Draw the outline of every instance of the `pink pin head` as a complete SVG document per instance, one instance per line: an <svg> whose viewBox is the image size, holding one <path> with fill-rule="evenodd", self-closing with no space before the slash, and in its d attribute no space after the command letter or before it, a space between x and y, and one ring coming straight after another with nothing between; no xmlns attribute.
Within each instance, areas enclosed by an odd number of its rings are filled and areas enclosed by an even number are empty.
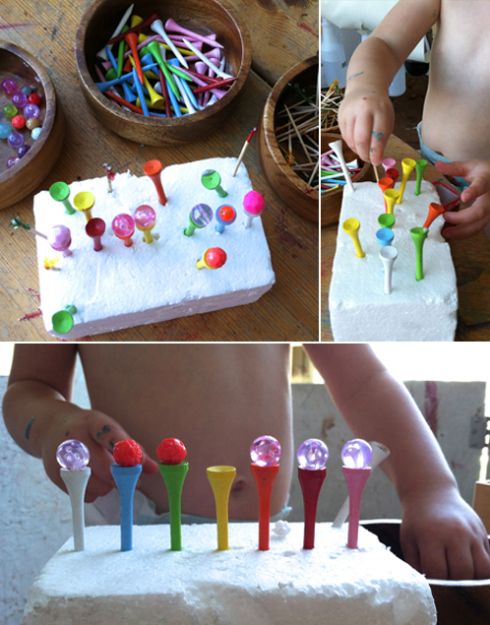
<svg viewBox="0 0 490 625"><path fill-rule="evenodd" d="M250 448L250 456L253 464L262 467L276 466L279 464L281 455L281 445L277 439L269 435L265 435L259 437L254 440Z"/></svg>
<svg viewBox="0 0 490 625"><path fill-rule="evenodd" d="M128 214L119 214L113 219L112 224L112 229L114 233L119 239L123 240L126 246L129 247L131 244L131 238L135 231L135 222L132 216Z"/></svg>
<svg viewBox="0 0 490 625"><path fill-rule="evenodd" d="M342 448L341 455L344 467L354 469L363 469L370 468L372 457L372 450L371 445L362 439L354 439L347 442Z"/></svg>
<svg viewBox="0 0 490 625"><path fill-rule="evenodd" d="M76 439L69 439L59 445L56 452L56 458L59 465L64 469L72 471L79 471L84 469L88 465L90 458L90 454L88 449L84 443Z"/></svg>
<svg viewBox="0 0 490 625"><path fill-rule="evenodd" d="M298 448L297 453L298 468L310 470L321 470L326 468L329 455L328 447L322 440L313 438L305 440Z"/></svg>
<svg viewBox="0 0 490 625"><path fill-rule="evenodd" d="M48 241L52 248L57 251L62 252L66 252L71 244L71 233L68 227L61 225L56 225L52 227L52 228L48 236Z"/></svg>
<svg viewBox="0 0 490 625"><path fill-rule="evenodd" d="M151 230L155 226L156 222L156 212L151 206L147 205L141 205L135 210L134 220L137 228L141 230Z"/></svg>
<svg viewBox="0 0 490 625"><path fill-rule="evenodd" d="M243 200L243 204L245 212L250 216L255 217L260 216L263 211L265 207L265 200L264 196L260 193L254 190L252 190L246 194Z"/></svg>

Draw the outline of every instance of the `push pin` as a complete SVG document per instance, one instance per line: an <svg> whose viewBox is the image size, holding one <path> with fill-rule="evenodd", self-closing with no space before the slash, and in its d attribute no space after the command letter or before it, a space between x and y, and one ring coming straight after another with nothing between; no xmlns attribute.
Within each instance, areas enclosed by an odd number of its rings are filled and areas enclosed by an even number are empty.
<svg viewBox="0 0 490 625"><path fill-rule="evenodd" d="M237 215L236 211L232 206L226 205L221 205L216 211L216 217L217 223L215 227L216 232L222 234L225 230L225 228L229 226L235 222Z"/></svg>
<svg viewBox="0 0 490 625"><path fill-rule="evenodd" d="M113 220L112 223L112 229L117 238L123 241L126 247L130 247L134 244L131 238L134 234L135 230L135 222L132 216L128 214L118 214Z"/></svg>
<svg viewBox="0 0 490 625"><path fill-rule="evenodd" d="M179 439L173 438L165 438L161 442L157 449L157 456L160 462L159 467L161 475L167 490L170 519L171 551L182 551L181 521L181 500L184 481L189 469L188 461L186 461L187 451L184 444Z"/></svg>
<svg viewBox="0 0 490 625"><path fill-rule="evenodd" d="M111 466L111 472L119 492L120 510L121 551L128 551L132 550L133 523L133 503L136 486L140 475L142 471L142 450L138 443L130 438L116 443L113 449L113 454L114 462Z"/></svg>
<svg viewBox="0 0 490 625"><path fill-rule="evenodd" d="M189 237L193 235L196 229L201 229L205 227L212 221L213 215L213 211L208 205L204 204L198 204L192 208L189 217L189 224L184 230L184 235Z"/></svg>
<svg viewBox="0 0 490 625"><path fill-rule="evenodd" d="M154 238L151 231L156 225L156 213L152 207L148 205L140 205L135 212L134 219L137 229L143 232L143 238L144 242L150 244L154 242Z"/></svg>
<svg viewBox="0 0 490 625"><path fill-rule="evenodd" d="M215 503L217 523L217 547L219 551L229 550L228 529L228 512L229 498L232 485L236 475L236 468L232 466L222 466L216 466L208 467L206 471L208 480L211 486L213 492Z"/></svg>
<svg viewBox="0 0 490 625"><path fill-rule="evenodd" d="M347 484L349 495L349 523L347 547L351 549L358 549L358 535L362 492L371 473L371 467L372 449L368 442L361 439L353 439L345 444L342 449L341 455L343 463L343 471Z"/></svg>
<svg viewBox="0 0 490 625"><path fill-rule="evenodd" d="M270 504L273 484L279 471L279 465L281 454L281 445L277 439L269 435L263 435L254 440L250 448L251 463L250 468L255 479L258 492L259 504L259 550L265 551L269 549L270 533Z"/></svg>
<svg viewBox="0 0 490 625"><path fill-rule="evenodd" d="M227 255L225 251L221 248L218 247L208 248L204 253L201 259L196 262L196 269L208 269L215 270L220 268L226 263L227 259Z"/></svg>
<svg viewBox="0 0 490 625"><path fill-rule="evenodd" d="M78 192L73 199L74 206L77 210L83 213L87 222L91 220L92 218L91 210L95 203L95 196L90 192Z"/></svg>
<svg viewBox="0 0 490 625"><path fill-rule="evenodd" d="M221 183L221 176L217 171L213 170L206 170L202 175L201 182L204 187L209 190L215 190L221 198L228 197L228 193L222 188Z"/></svg>
<svg viewBox="0 0 490 625"><path fill-rule="evenodd" d="M262 213L265 207L265 200L264 196L260 193L254 190L252 190L245 195L243 200L243 204L244 210L247 216L247 220L244 228L250 228L254 219L259 217Z"/></svg>
<svg viewBox="0 0 490 625"><path fill-rule="evenodd" d="M60 181L61 182L56 182L49 187L49 193L52 199L59 202L63 203L65 210L66 214L71 215L75 214L75 210L68 199L70 194L70 189L68 185L64 182Z"/></svg>
<svg viewBox="0 0 490 625"><path fill-rule="evenodd" d="M315 529L318 499L320 491L327 474L326 466L329 454L328 449L324 442L318 439L306 439L299 447L297 451L298 471L298 476L303 495L304 513L304 538L303 549L313 549L315 541Z"/></svg>
<svg viewBox="0 0 490 625"><path fill-rule="evenodd" d="M60 466L60 475L67 489L71 501L74 548L75 551L84 551L84 499L87 486L91 473L91 469L87 466L90 459L90 454L88 448L81 441L74 439L69 439L59 445L56 452L56 457L57 461Z"/></svg>
<svg viewBox="0 0 490 625"><path fill-rule="evenodd" d="M144 165L144 171L145 175L149 177L152 181L156 188L160 204L162 205L166 205L168 200L165 194L161 180L161 173L163 169L162 163L157 159L147 161Z"/></svg>
<svg viewBox="0 0 490 625"><path fill-rule="evenodd" d="M108 193L112 193L113 192L112 183L115 179L115 174L111 165L107 163L104 163L103 165L106 175L108 186Z"/></svg>
<svg viewBox="0 0 490 625"><path fill-rule="evenodd" d="M93 239L93 249L97 252L102 250L103 246L101 240L104 233L105 233L106 225L104 220L100 218L91 218L86 224L85 230L87 235L88 236Z"/></svg>

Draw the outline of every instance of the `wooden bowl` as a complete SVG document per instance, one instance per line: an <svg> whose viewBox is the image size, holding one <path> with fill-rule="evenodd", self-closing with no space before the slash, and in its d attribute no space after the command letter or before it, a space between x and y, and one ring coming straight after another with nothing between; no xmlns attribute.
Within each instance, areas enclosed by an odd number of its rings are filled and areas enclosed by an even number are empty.
<svg viewBox="0 0 490 625"><path fill-rule="evenodd" d="M76 37L76 62L83 93L95 116L103 125L120 136L142 144L156 146L188 142L211 132L219 127L226 121L236 98L243 90L251 65L251 40L248 30L236 12L224 6L217 0L135 0L134 13L145 19L156 12L164 23L170 17L192 30L203 33L216 32L219 42L223 44L229 70L237 79L224 97L212 106L194 114L179 118L164 118L148 117L124 110L101 93L93 82L98 79L94 70L96 54L108 41L120 18L128 7L128 0L95 0L83 15Z"/></svg>
<svg viewBox="0 0 490 625"><path fill-rule="evenodd" d="M6 208L16 203L36 189L47 176L54 165L61 151L64 134L64 118L61 110L57 104L55 90L45 68L39 61L26 51L8 42L0 42L0 67L3 73L12 73L33 83L40 82L43 91L45 108L41 134L38 140L28 142L31 146L29 150L14 167L0 171L0 209Z"/></svg>
<svg viewBox="0 0 490 625"><path fill-rule="evenodd" d="M490 579L478 580L462 580L454 581L446 580L428 579L436 606L438 615L438 625L459 625L466 623L473 625L488 625L488 617L490 613ZM377 535L380 541L390 548L397 557L403 559L400 543L400 520L383 520L362 521L362 526Z"/></svg>
<svg viewBox="0 0 490 625"><path fill-rule="evenodd" d="M279 146L276 136L276 115L282 105L288 85L292 80L307 85L316 84L318 80L318 57L314 56L295 65L282 76L273 88L266 102L261 122L259 136L259 152L261 164L265 175L270 185L285 204L302 217L318 224L318 192L312 189L291 167L287 162Z"/></svg>
<svg viewBox="0 0 490 625"><path fill-rule="evenodd" d="M328 193L321 196L321 225L322 227L338 223L341 206L343 189L339 189ZM347 162L356 159L361 162L361 171L351 179L358 182L366 179L369 175L370 163L364 163L346 144L343 140L343 152ZM328 150L328 144L342 138L339 132L323 131L321 137L321 147L322 153Z"/></svg>

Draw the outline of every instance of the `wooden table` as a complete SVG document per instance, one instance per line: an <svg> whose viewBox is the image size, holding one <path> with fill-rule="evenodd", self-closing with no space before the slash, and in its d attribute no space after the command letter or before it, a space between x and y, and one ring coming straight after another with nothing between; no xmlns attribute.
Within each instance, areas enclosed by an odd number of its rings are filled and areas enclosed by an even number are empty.
<svg viewBox="0 0 490 625"><path fill-rule="evenodd" d="M483 232L467 240L450 242L451 250L456 271L459 301L458 322L456 333L456 340L467 341L481 341L490 340L490 241ZM321 337L323 341L333 341L328 310L328 295L337 235L337 224L322 228L321 237ZM392 136L387 147L386 154L400 160L405 157L419 158L418 152L396 137ZM434 167L429 165L424 172L425 179L433 181L445 179Z"/></svg>
<svg viewBox="0 0 490 625"><path fill-rule="evenodd" d="M56 180L70 181L103 175L102 162L110 162L118 172L130 167L137 171L148 158L158 158L165 164L180 163L216 156L238 155L248 131L258 124L270 88L283 72L295 63L316 53L318 46L318 2L298 0L284 3L279 0L224 0L238 9L250 28L253 41L254 64L243 97L234 113L220 132L204 140L174 148L151 148L125 141L101 127L90 113L79 88L73 51L76 28L90 1L74 2L67 0L4 0L0 14L0 37L25 48L40 59L48 69L67 118L65 146L57 165L41 187L45 189ZM97 340L141 341L226 340L318 340L318 226L301 219L278 200L262 174L256 149L250 148L245 159L255 188L266 194L268 206L263 219L277 281L273 289L254 304L98 336ZM28 198L0 213L0 340L48 340L41 318L19 321L22 316L38 309L38 282L34 238L23 232L11 232L7 222L15 215L32 224L32 198Z"/></svg>

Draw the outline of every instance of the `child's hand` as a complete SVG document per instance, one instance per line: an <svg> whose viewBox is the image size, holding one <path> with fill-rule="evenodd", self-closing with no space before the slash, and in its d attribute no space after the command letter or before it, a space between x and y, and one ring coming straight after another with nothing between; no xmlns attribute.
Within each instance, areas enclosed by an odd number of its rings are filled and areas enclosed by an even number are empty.
<svg viewBox="0 0 490 625"><path fill-rule="evenodd" d="M401 530L401 544L406 561L420 572L433 579L483 579L490 578L490 546L484 526L479 518L460 496L455 488L418 493L403 500L404 514Z"/></svg>
<svg viewBox="0 0 490 625"><path fill-rule="evenodd" d="M472 184L462 192L461 201L470 205L455 212L448 211L443 215L446 222L443 234L446 239L462 239L467 238L484 229L486 225L490 223L490 162L477 160L470 161L449 163L435 162L436 169L445 175L464 177Z"/></svg>
<svg viewBox="0 0 490 625"><path fill-rule="evenodd" d="M115 486L110 470L113 460L111 451L116 442L130 437L118 423L103 413L92 410L72 409L67 407L67 413L63 420L55 420L44 437L42 443L42 458L47 475L57 486L66 491L64 484L60 476L60 468L56 459L56 450L59 444L65 440L73 438L81 441L87 446L90 452L90 466L92 473L88 484L85 498L85 502L91 502L111 491ZM143 451L142 465L144 473L155 473L158 469L158 465Z"/></svg>
<svg viewBox="0 0 490 625"><path fill-rule="evenodd" d="M351 149L359 155L361 159L377 166L381 163L386 145L394 126L394 112L392 102L386 93L379 92L369 87L352 89L346 95L340 107L339 114L339 124L342 136Z"/></svg>

